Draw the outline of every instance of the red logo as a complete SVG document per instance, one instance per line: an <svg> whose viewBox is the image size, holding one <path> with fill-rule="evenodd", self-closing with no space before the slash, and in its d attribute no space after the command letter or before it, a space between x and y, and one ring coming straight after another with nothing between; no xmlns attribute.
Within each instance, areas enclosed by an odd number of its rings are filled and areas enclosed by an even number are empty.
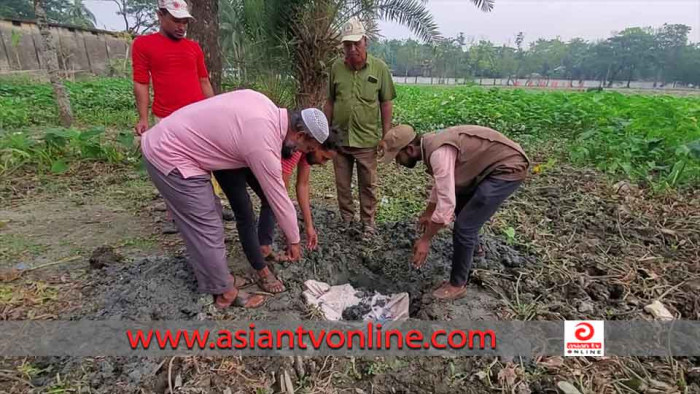
<svg viewBox="0 0 700 394"><path fill-rule="evenodd" d="M565 321L564 334L565 356L604 356L604 321Z"/></svg>
<svg viewBox="0 0 700 394"><path fill-rule="evenodd" d="M180 4L176 2L174 2L173 5L174 8L177 9L180 7Z"/></svg>
<svg viewBox="0 0 700 394"><path fill-rule="evenodd" d="M574 334L577 340L583 341L587 341L591 339L594 335L595 331L592 325L584 322L585 323L580 323L576 325L577 329L575 330Z"/></svg>

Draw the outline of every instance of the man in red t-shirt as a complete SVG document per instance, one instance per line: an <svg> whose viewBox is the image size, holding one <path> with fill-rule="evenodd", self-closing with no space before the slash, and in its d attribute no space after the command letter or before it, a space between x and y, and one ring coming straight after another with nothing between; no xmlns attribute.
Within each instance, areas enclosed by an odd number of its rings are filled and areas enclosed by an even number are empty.
<svg viewBox="0 0 700 394"><path fill-rule="evenodd" d="M159 8L157 12L160 24L159 32L135 38L132 49L132 59L134 90L139 117L135 132L140 135L148 129L149 81L153 81L154 100L151 112L158 120L185 106L214 95L206 67L202 50L197 43L184 37L189 23L192 18L184 0L159 0Z"/></svg>
<svg viewBox="0 0 700 394"><path fill-rule="evenodd" d="M197 42L184 38L188 23L194 19L188 11L187 3L183 0L159 0L157 13L160 24L159 32L135 38L132 48L132 58L134 93L139 116L139 120L135 127L136 134L141 135L149 129L148 111L149 107L149 81L153 83L154 98L152 112L156 122L183 107L214 95L205 63L203 51ZM172 220L172 216L168 209L166 222L163 227L163 233L175 233L177 230ZM221 198L222 192L212 176L212 182L217 193ZM231 220L233 215L227 208L224 212L224 219Z"/></svg>
<svg viewBox="0 0 700 394"><path fill-rule="evenodd" d="M338 143L337 130L331 129L328 137L319 149L305 154L297 151L288 159L282 159L282 174L285 185L288 189L294 168L297 168L296 189L297 198L304 222L307 249L314 250L318 244L318 236L313 224L310 203L310 189L309 182L311 165L322 165L334 158L337 153ZM282 257L276 256L272 251L272 245L276 222L274 214L261 189L256 178L250 175L247 179L248 184L261 200L261 208L258 223L258 236L263 257L268 261L283 261Z"/></svg>

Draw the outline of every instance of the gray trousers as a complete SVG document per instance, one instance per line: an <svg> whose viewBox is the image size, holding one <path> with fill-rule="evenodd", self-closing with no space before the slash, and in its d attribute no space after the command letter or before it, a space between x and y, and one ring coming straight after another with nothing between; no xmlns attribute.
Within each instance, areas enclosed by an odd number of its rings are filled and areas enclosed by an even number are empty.
<svg viewBox="0 0 700 394"><path fill-rule="evenodd" d="M184 240L188 255L188 259L195 274L198 284L198 290L203 293L220 294L232 290L233 285L227 263L221 202L214 192L210 175L196 176L184 179L177 168L166 176L157 169L144 157L146 167L151 179L165 201L168 209L172 212L175 224Z"/></svg>
<svg viewBox="0 0 700 394"><path fill-rule="evenodd" d="M453 258L450 282L453 286L464 286L469 279L474 251L479 241L478 232L483 225L497 210L506 199L518 189L523 181L507 181L487 177L469 194L457 194L455 212L456 219L453 230Z"/></svg>

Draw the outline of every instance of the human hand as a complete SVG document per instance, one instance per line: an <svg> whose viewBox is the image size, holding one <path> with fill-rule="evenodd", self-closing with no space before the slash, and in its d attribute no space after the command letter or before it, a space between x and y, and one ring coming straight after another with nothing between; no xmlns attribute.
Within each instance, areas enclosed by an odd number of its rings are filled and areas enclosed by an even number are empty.
<svg viewBox="0 0 700 394"><path fill-rule="evenodd" d="M299 242L294 244L292 244L288 245L287 250L286 257L286 261L296 261L300 260L301 256L301 250Z"/></svg>
<svg viewBox="0 0 700 394"><path fill-rule="evenodd" d="M140 136L147 131L149 127L147 119L140 119L136 125L135 124L134 131L136 136Z"/></svg>
<svg viewBox="0 0 700 394"><path fill-rule="evenodd" d="M412 261L413 267L417 269L423 266L427 258L429 252L430 246L430 241L421 237L414 243L413 252L413 256Z"/></svg>
<svg viewBox="0 0 700 394"><path fill-rule="evenodd" d="M307 243L306 245L307 249L311 250L315 250L317 248L318 244L318 235L315 229L313 226L309 226L306 231Z"/></svg>

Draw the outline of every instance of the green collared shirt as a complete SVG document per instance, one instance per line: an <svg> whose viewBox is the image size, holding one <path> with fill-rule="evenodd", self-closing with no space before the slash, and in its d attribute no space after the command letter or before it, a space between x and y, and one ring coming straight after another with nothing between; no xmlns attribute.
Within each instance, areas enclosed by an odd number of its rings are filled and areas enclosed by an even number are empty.
<svg viewBox="0 0 700 394"><path fill-rule="evenodd" d="M334 102L333 111L333 124L339 128L341 145L347 147L368 148L377 146L382 137L380 103L393 100L396 96L391 74L388 67L383 61L368 54L365 67L360 70L356 71L346 65L343 58L336 59L330 70L328 89L328 98Z"/></svg>

